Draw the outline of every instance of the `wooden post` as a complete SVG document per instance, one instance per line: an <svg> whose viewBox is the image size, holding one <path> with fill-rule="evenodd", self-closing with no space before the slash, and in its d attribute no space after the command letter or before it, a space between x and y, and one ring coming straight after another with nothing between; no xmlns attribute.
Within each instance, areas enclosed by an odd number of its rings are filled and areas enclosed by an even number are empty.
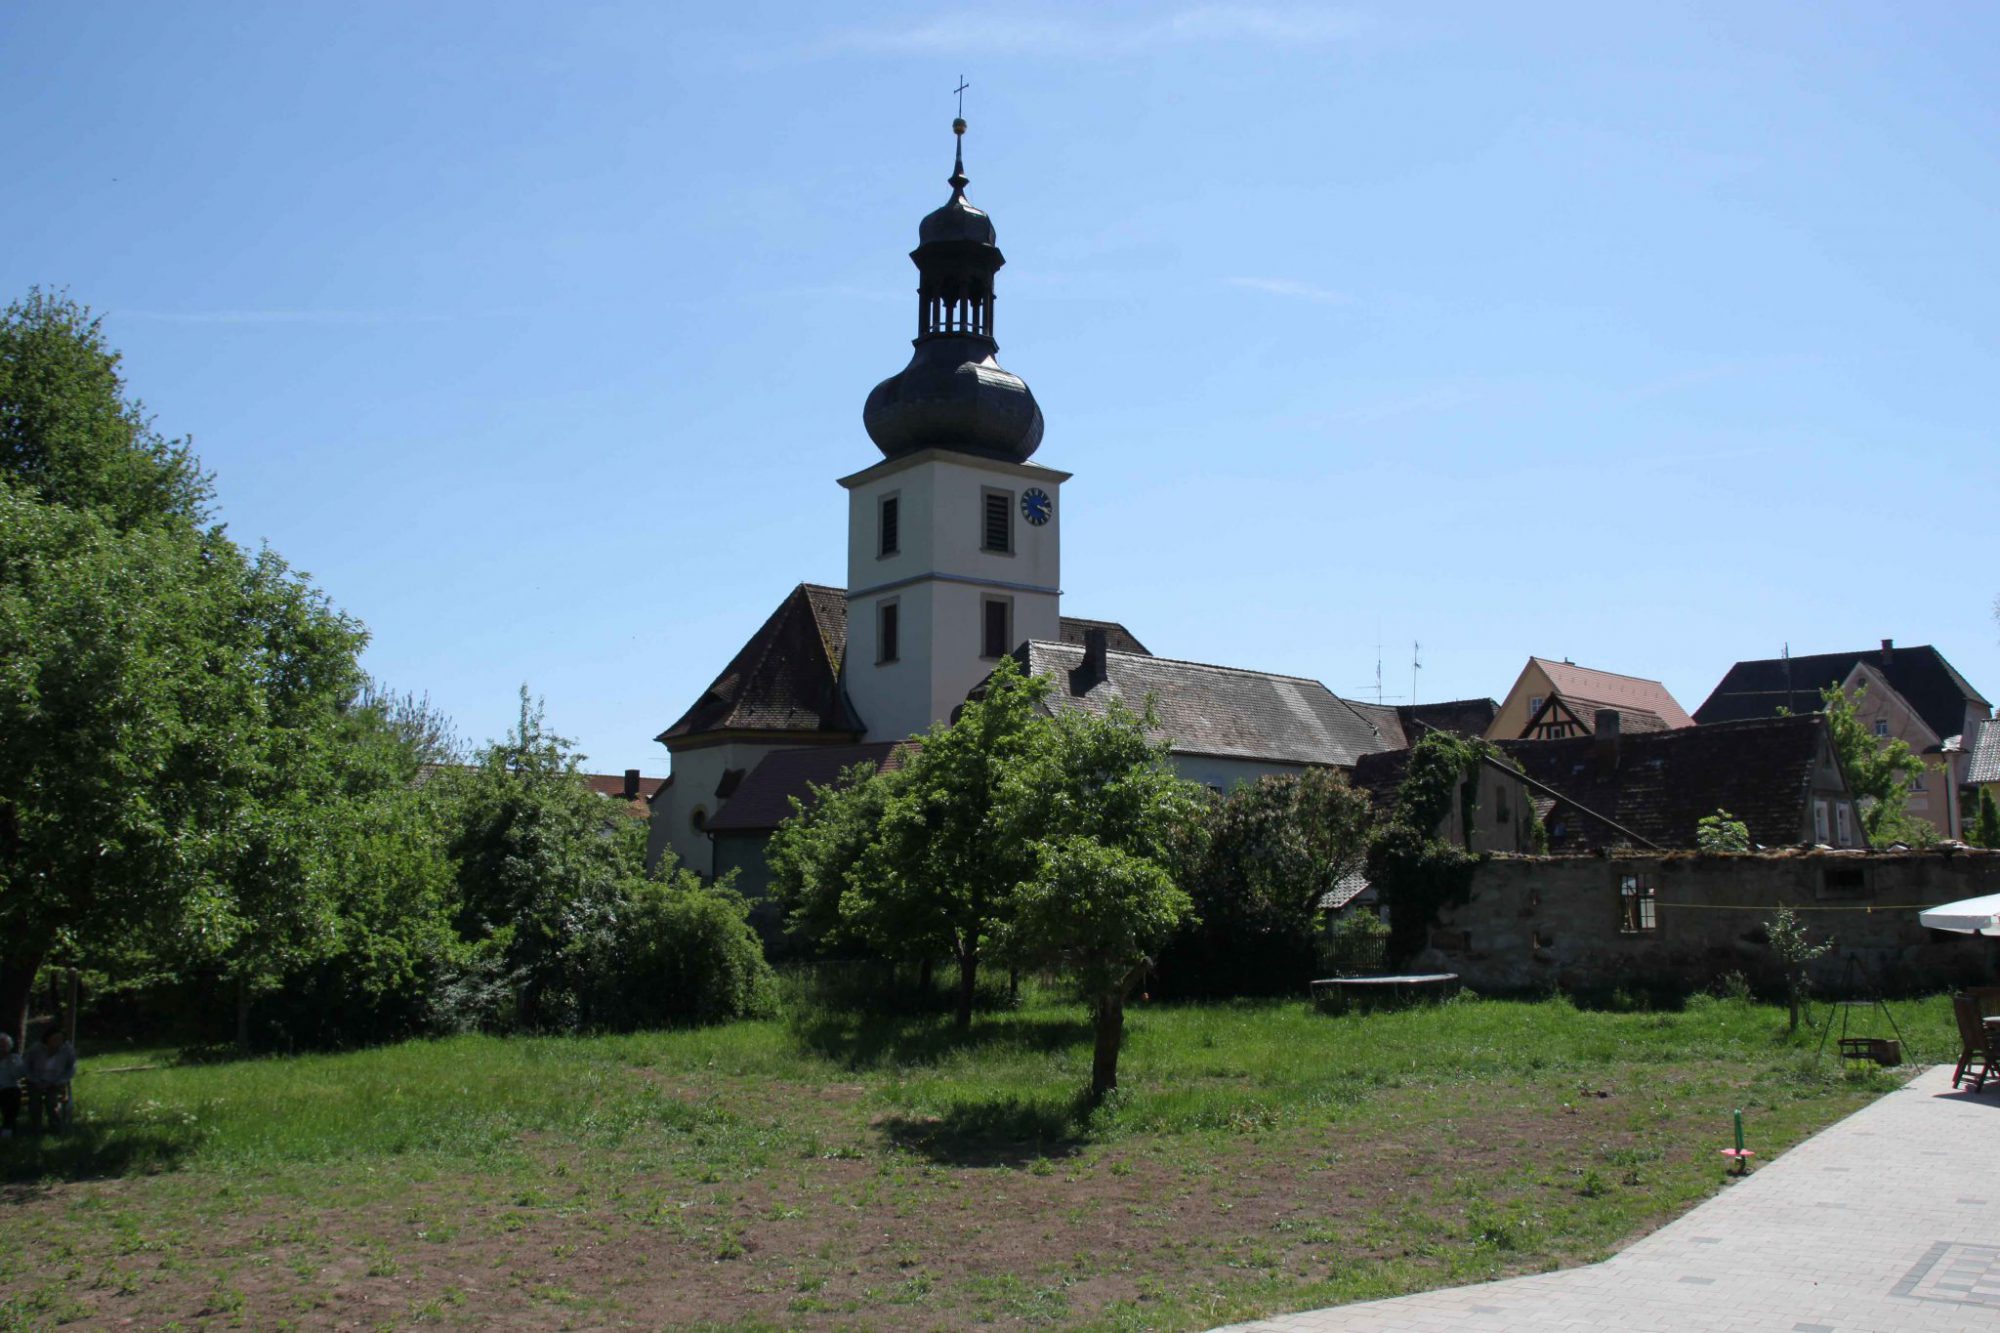
<svg viewBox="0 0 2000 1333"><path fill-rule="evenodd" d="M79 972L75 967L67 969L66 989L67 993L64 1019L67 1039L73 1046L77 1035L77 1021L80 991Z"/></svg>

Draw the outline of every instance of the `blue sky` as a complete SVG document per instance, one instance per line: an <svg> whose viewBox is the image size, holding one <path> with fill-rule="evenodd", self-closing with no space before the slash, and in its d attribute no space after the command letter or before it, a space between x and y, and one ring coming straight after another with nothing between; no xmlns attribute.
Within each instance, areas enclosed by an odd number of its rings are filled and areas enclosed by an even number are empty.
<svg viewBox="0 0 2000 1333"><path fill-rule="evenodd" d="M1692 709L1736 658L1929 641L2000 698L1994 545L2000 15L1984 5L1187 5L379 4L83 4L0 8L0 295L59 285L103 313L135 392L215 470L233 534L271 543L373 631L367 665L396 687L429 692L474 740L503 731L525 681L599 769L667 770L654 742L794 583L844 578L844 476L878 457L858 419L867 390L908 358L916 220L947 196L953 83L966 75L970 193L1000 228L1000 359L1034 386L1049 426L1039 460L1066 469L1065 609L1123 621L1160 654L1297 673L1372 698L1379 640L1388 696L1411 693L1411 642L1423 643L1420 699L1503 694L1530 653L1661 679Z"/></svg>

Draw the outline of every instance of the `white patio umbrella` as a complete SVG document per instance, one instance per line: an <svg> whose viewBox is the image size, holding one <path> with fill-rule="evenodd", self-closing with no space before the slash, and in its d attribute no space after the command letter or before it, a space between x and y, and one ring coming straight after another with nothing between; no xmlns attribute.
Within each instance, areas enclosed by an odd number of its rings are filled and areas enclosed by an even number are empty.
<svg viewBox="0 0 2000 1333"><path fill-rule="evenodd" d="M1952 902L1920 911L1920 921L1925 927L1960 933L2000 936L2000 893Z"/></svg>

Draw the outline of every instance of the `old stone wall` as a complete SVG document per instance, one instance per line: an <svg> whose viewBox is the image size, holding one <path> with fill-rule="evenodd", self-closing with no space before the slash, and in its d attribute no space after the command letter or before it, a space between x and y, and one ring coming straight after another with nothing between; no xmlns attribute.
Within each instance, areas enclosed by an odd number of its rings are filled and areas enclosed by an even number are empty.
<svg viewBox="0 0 2000 1333"><path fill-rule="evenodd" d="M2000 939L1935 932L1920 926L1918 909L2000 891L2000 853L1962 851L1901 854L1803 851L1732 855L1671 854L1549 857L1496 856L1478 867L1468 904L1443 911L1423 962L1459 973L1466 984L1481 991L1704 989L1729 972L1741 972L1759 991L1775 992L1781 980L1764 928L1778 906L1791 906L1815 940L1833 939L1836 947L1815 965L1814 979L1827 993L1853 988L1849 958L1858 959L1863 984L1892 994L1925 991L2000 979Z"/></svg>

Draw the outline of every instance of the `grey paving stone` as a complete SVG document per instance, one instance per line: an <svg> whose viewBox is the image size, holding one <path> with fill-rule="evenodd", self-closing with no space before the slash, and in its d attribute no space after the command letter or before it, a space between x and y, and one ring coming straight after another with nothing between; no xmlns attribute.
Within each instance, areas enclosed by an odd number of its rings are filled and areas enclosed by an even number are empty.
<svg viewBox="0 0 2000 1333"><path fill-rule="evenodd" d="M1266 1333L1359 1333L1401 1328L1413 1333L1525 1333L1529 1330L1624 1330L1630 1333L1785 1333L1993 1333L2000 1320L2000 1153L1947 1151L1937 1143L1994 1144L2000 1105L1950 1091L1950 1067L1933 1069L1742 1179L1692 1211L1600 1264L1446 1291L1283 1316L1240 1327Z"/></svg>

